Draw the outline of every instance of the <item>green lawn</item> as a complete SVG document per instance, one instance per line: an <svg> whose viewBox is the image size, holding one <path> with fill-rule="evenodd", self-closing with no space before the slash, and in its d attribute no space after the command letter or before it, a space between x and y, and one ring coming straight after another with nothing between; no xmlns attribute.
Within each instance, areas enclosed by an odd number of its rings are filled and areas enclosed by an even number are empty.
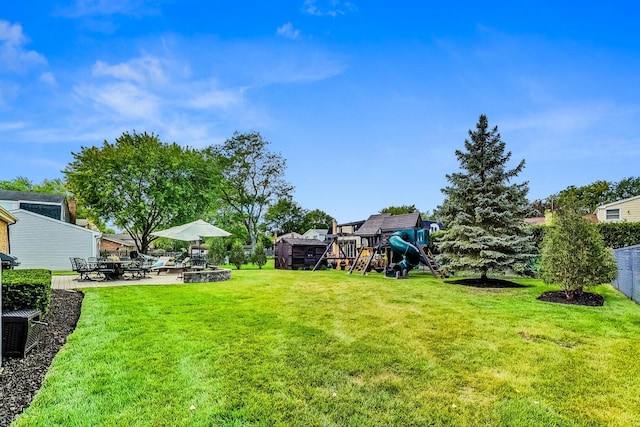
<svg viewBox="0 0 640 427"><path fill-rule="evenodd" d="M605 296L605 306L597 308L542 303L535 298L550 288L534 280L521 280L526 288L485 290L448 284L415 272L406 280L388 279L374 273L368 276L348 275L343 271L233 270L231 281L211 284L86 289L82 315L77 328L55 360L33 405L14 423L18 426L209 426L280 425L307 426L345 425L562 426L640 426L640 339L640 307L608 286L595 289Z"/></svg>

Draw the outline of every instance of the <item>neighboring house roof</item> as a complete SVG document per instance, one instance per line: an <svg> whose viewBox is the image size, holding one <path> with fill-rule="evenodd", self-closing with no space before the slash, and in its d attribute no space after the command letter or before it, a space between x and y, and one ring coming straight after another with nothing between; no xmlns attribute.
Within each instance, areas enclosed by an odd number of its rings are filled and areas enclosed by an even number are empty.
<svg viewBox="0 0 640 427"><path fill-rule="evenodd" d="M83 230L94 235L101 236L103 233L96 231L77 226L77 225L66 222L35 213L27 210L22 209L18 209L10 212L16 216L19 220L20 217L25 215L39 218L43 221L48 221L57 226L66 227L70 227L75 230Z"/></svg>
<svg viewBox="0 0 640 427"><path fill-rule="evenodd" d="M640 196L635 196L629 198L616 201L608 204L602 205L596 208L596 212L599 210L605 209L619 205L631 201L635 200L640 199Z"/></svg>
<svg viewBox="0 0 640 427"><path fill-rule="evenodd" d="M358 220L360 221L355 221L344 223L337 224L337 227L350 226L359 226L366 222L365 220Z"/></svg>
<svg viewBox="0 0 640 427"><path fill-rule="evenodd" d="M52 194L39 193L33 192L28 192L5 190L0 190L0 200L26 201L35 202L51 203L62 204L66 198L66 195Z"/></svg>
<svg viewBox="0 0 640 427"><path fill-rule="evenodd" d="M323 242L317 239L294 238L284 238L279 241L286 243L298 246L326 246L325 242Z"/></svg>
<svg viewBox="0 0 640 427"><path fill-rule="evenodd" d="M419 211L414 211L416 212L401 215L381 214L377 214L371 215L369 219L354 234L362 236L373 236L379 233L377 231L386 232L423 226Z"/></svg>
<svg viewBox="0 0 640 427"><path fill-rule="evenodd" d="M314 236L322 236L323 238L324 239L328 233L328 229L309 229L301 236L304 238L317 238Z"/></svg>
<svg viewBox="0 0 640 427"><path fill-rule="evenodd" d="M90 223L88 219L76 219L76 225L84 228L88 228Z"/></svg>
<svg viewBox="0 0 640 427"><path fill-rule="evenodd" d="M542 216L544 217L538 217L526 218L524 219L524 223L528 225L544 225L546 220L546 217Z"/></svg>
<svg viewBox="0 0 640 427"><path fill-rule="evenodd" d="M135 246L135 242L128 233L122 233L118 234L103 234L102 237L103 240L108 240L121 245L128 246Z"/></svg>
<svg viewBox="0 0 640 427"><path fill-rule="evenodd" d="M9 225L16 223L17 219L15 216L1 206L0 207L0 220L4 222Z"/></svg>
<svg viewBox="0 0 640 427"><path fill-rule="evenodd" d="M288 238L297 238L299 239L303 237L300 233L292 232L288 233L286 233L277 237L275 241L277 242L283 239Z"/></svg>
<svg viewBox="0 0 640 427"><path fill-rule="evenodd" d="M592 223L596 224L597 223L599 222L597 216L594 214L587 214L582 217L584 218Z"/></svg>

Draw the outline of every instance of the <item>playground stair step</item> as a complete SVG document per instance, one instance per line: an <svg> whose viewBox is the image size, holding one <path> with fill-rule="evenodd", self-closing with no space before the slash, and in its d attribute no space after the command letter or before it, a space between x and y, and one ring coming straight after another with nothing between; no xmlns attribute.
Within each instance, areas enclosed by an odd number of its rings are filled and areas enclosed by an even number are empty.
<svg viewBox="0 0 640 427"><path fill-rule="evenodd" d="M417 245L421 255L421 260L431 271L435 279L436 278L440 278L444 279L448 276L436 261L435 257L428 248L421 244Z"/></svg>
<svg viewBox="0 0 640 427"><path fill-rule="evenodd" d="M353 270L356 271L362 271L365 267L367 264L369 260L373 255L364 255L366 256L361 256L355 264Z"/></svg>

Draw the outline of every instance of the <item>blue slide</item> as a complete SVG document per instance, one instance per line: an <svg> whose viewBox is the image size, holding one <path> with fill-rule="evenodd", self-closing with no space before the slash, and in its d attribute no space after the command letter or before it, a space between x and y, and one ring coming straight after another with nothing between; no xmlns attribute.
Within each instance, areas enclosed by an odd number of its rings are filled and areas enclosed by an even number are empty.
<svg viewBox="0 0 640 427"><path fill-rule="evenodd" d="M421 257L420 252L417 247L410 242L410 236L408 232L404 231L400 231L392 234L388 239L388 243L392 250L403 257L402 261L396 264L395 270L410 270L419 265Z"/></svg>

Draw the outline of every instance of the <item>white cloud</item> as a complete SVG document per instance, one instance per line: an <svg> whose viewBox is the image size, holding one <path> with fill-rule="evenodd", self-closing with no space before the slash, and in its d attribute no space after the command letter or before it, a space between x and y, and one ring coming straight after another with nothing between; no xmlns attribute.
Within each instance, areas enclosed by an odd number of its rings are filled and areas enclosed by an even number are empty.
<svg viewBox="0 0 640 427"><path fill-rule="evenodd" d="M32 67L40 65L45 65L47 62L44 56L35 51L25 49L24 45L26 45L28 41L23 32L20 24L12 24L7 21L0 20L0 70L7 70L16 72L25 70Z"/></svg>
<svg viewBox="0 0 640 427"><path fill-rule="evenodd" d="M97 108L106 107L113 112L124 118L131 118L133 117L151 119L158 116L158 111L160 100L155 95L144 90L133 84L126 82L121 83L116 83L99 86L79 86L75 88L76 93L80 98L91 101Z"/></svg>
<svg viewBox="0 0 640 427"><path fill-rule="evenodd" d="M609 105L595 104L590 105L574 106L565 106L543 111L515 119L506 121L500 128L506 130L526 130L537 129L556 134L559 133L570 133L580 131L584 131L591 127L596 126L603 120L614 113Z"/></svg>
<svg viewBox="0 0 640 427"><path fill-rule="evenodd" d="M16 83L5 81L0 81L0 106L4 105L16 98L19 92L19 87Z"/></svg>
<svg viewBox="0 0 640 427"><path fill-rule="evenodd" d="M4 131L17 130L25 128L26 124L23 122L0 122L0 131Z"/></svg>
<svg viewBox="0 0 640 427"><path fill-rule="evenodd" d="M195 92L195 96L187 101L188 106L196 109L223 108L238 106L242 103L242 98L243 90L234 91L232 90L224 90L216 88L212 88L206 91L201 91L194 87L192 87L193 92Z"/></svg>
<svg viewBox="0 0 640 427"><path fill-rule="evenodd" d="M99 60L94 64L92 72L94 76L105 76L127 81L134 81L138 83L144 83L149 80L160 83L164 82L165 78L159 58L147 55L142 57L131 60L127 62L111 65Z"/></svg>
<svg viewBox="0 0 640 427"><path fill-rule="evenodd" d="M300 32L298 29L294 29L293 25L289 22L277 28L277 34L282 36L288 38L295 40L296 39L300 36Z"/></svg>
<svg viewBox="0 0 640 427"><path fill-rule="evenodd" d="M345 15L346 13L358 11L354 3L348 1L332 0L305 0L303 7L303 12L310 15L319 16L328 16L335 17L339 15Z"/></svg>
<svg viewBox="0 0 640 427"><path fill-rule="evenodd" d="M91 16L133 15L135 16L155 14L159 12L157 6L163 1L159 0L77 0L70 6L65 8L61 11L62 15L73 18Z"/></svg>
<svg viewBox="0 0 640 427"><path fill-rule="evenodd" d="M57 82L55 77L53 73L49 72L44 72L40 74L39 80L49 86L53 87L57 85Z"/></svg>

